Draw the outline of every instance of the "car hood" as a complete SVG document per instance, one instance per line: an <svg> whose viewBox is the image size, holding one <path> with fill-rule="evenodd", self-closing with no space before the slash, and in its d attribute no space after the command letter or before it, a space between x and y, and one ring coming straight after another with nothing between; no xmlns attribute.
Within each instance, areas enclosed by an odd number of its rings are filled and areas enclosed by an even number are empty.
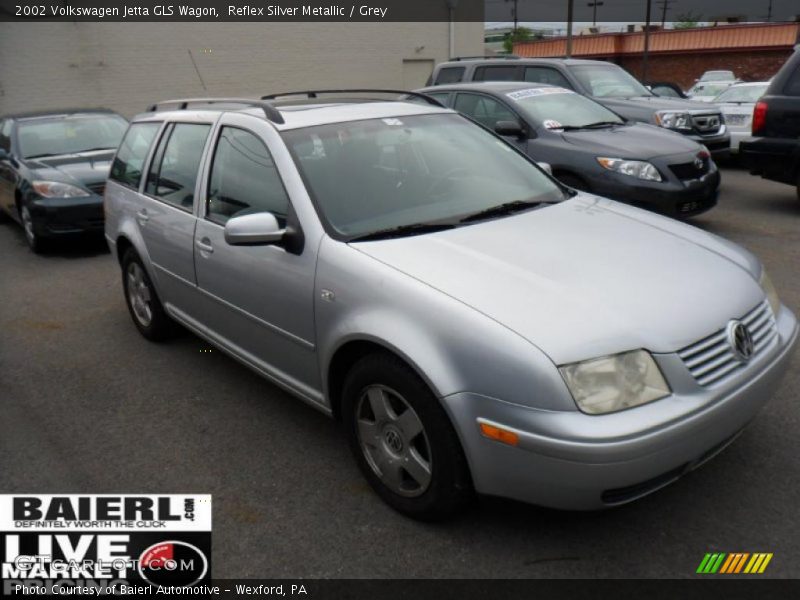
<svg viewBox="0 0 800 600"><path fill-rule="evenodd" d="M646 160L660 156L699 152L702 148L695 142L683 135L657 127L643 124L633 124L625 126L592 130L580 130L564 132L560 135L563 140L585 152L599 156Z"/></svg>
<svg viewBox="0 0 800 600"><path fill-rule="evenodd" d="M613 110L616 109L621 110L627 107L650 108L653 112L663 110L673 110L694 111L709 112L709 107L708 103L676 98L667 98L656 96L641 96L643 97L621 98L612 98L604 97L599 99L603 105Z"/></svg>
<svg viewBox="0 0 800 600"><path fill-rule="evenodd" d="M92 185L106 180L109 172L114 150L77 155L68 155L36 159L29 159L25 162L31 170L32 174L36 179L63 182L83 186Z"/></svg>
<svg viewBox="0 0 800 600"><path fill-rule="evenodd" d="M744 315L765 296L756 280L761 266L750 253L729 242L688 225L592 195L581 194L568 201L500 219L430 234L395 239L351 244L355 249L469 306L532 342L558 365L643 347L654 353L671 353L722 328L730 319Z"/></svg>

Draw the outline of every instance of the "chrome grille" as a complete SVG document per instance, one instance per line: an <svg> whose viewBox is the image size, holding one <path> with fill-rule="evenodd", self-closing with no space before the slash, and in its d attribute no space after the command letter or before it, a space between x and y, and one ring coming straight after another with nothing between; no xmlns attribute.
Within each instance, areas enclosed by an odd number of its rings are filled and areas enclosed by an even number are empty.
<svg viewBox="0 0 800 600"><path fill-rule="evenodd" d="M718 113L714 114L692 115L692 121L695 127L700 133L705 135L717 133L720 129L722 124L724 121L722 115Z"/></svg>
<svg viewBox="0 0 800 600"><path fill-rule="evenodd" d="M102 181L86 185L87 188L94 193L103 196L106 183L105 180Z"/></svg>
<svg viewBox="0 0 800 600"><path fill-rule="evenodd" d="M746 366L746 362L740 362L729 344L727 327L678 351L679 356L698 383L703 386L715 384L725 377ZM740 319L750 331L754 342L754 351L751 360L759 356L769 345L777 334L775 319L768 302L765 300Z"/></svg>

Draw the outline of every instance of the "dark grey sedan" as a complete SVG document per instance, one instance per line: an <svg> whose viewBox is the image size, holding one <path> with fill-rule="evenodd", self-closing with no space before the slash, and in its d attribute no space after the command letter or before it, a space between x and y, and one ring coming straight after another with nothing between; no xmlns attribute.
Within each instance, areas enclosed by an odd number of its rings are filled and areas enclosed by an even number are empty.
<svg viewBox="0 0 800 600"><path fill-rule="evenodd" d="M686 217L708 210L716 204L720 179L719 171L706 148L682 135L647 124L627 121L595 101L566 89L547 85L515 82L490 82L438 86L418 90L465 114L486 127L510 139L521 150L537 161L549 163L556 177L571 187L673 216Z"/></svg>

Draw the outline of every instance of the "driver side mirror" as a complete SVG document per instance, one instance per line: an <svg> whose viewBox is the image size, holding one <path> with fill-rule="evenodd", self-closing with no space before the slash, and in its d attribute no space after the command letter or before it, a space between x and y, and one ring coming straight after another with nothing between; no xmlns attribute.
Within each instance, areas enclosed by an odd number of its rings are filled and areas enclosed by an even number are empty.
<svg viewBox="0 0 800 600"><path fill-rule="evenodd" d="M224 228L224 238L229 245L269 245L281 243L287 230L280 228L276 218L272 213L264 212L229 218Z"/></svg>
<svg viewBox="0 0 800 600"><path fill-rule="evenodd" d="M520 139L525 138L525 133L521 124L517 121L510 121L502 120L496 122L494 129L497 134L506 137L516 137Z"/></svg>

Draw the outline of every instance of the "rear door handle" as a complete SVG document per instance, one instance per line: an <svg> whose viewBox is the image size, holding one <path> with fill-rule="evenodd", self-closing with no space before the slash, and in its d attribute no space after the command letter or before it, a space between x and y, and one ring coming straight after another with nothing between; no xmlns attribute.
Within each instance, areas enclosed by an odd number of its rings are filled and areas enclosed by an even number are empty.
<svg viewBox="0 0 800 600"><path fill-rule="evenodd" d="M197 248L203 252L210 254L213 253L214 249L210 242L209 238L204 238L201 240L197 240L196 243Z"/></svg>
<svg viewBox="0 0 800 600"><path fill-rule="evenodd" d="M149 216L146 209L141 209L136 215L137 221L142 225L146 224L150 217Z"/></svg>

